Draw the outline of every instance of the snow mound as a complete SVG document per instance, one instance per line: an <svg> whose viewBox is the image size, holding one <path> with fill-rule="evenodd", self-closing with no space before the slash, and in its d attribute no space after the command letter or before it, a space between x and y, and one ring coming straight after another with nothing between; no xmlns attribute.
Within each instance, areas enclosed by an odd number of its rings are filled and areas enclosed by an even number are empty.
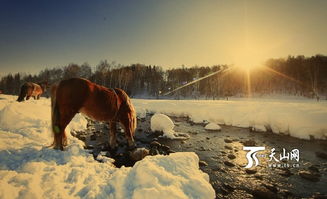
<svg viewBox="0 0 327 199"><path fill-rule="evenodd" d="M150 120L151 126L151 130L154 131L160 131L164 133L163 136L164 137L171 139L188 139L189 137L189 135L185 133L179 133L174 131L173 129L175 125L174 124L174 123L167 115L159 113L157 113L151 117L151 122Z"/></svg>
<svg viewBox="0 0 327 199"><path fill-rule="evenodd" d="M206 199L215 198L215 193L212 187L209 183L209 178L207 174L199 170L198 164L199 160L197 155L192 152L185 152L183 153L175 153L168 156L164 156L160 155L156 156L146 156L143 160L136 163L130 170L126 169L121 169L114 174L111 179L112 182L119 182L115 184L111 183L114 190L119 190L121 193L113 195L117 199L122 198L145 199L160 198L164 199L169 198L183 199L192 198L201 198Z"/></svg>
<svg viewBox="0 0 327 199"><path fill-rule="evenodd" d="M164 131L162 132L173 130L174 126L174 124L172 120L166 115L158 113L157 113L151 117L151 130L154 131Z"/></svg>
<svg viewBox="0 0 327 199"><path fill-rule="evenodd" d="M205 128L206 130L217 131L221 130L221 128L218 124L214 123L210 123L206 125Z"/></svg>
<svg viewBox="0 0 327 199"><path fill-rule="evenodd" d="M87 128L87 124L88 122L85 117L81 114L76 114L72 120L66 128L66 131L70 130L79 131L85 130Z"/></svg>

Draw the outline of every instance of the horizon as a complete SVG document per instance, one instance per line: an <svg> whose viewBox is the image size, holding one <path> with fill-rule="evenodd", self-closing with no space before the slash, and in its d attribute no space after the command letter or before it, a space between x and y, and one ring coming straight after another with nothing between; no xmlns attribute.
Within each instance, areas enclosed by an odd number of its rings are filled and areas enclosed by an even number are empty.
<svg viewBox="0 0 327 199"><path fill-rule="evenodd" d="M302 55L309 57L318 54L327 55L327 37L327 28L324 20L327 16L323 9L327 6L327 1L290 1L286 2L254 1L159 1L155 2L144 0L139 2L125 1L120 2L110 1L76 1L66 2L62 1L50 2L34 1L30 2L18 1L5 1L0 9L0 19L2 26L0 33L0 65L1 69L0 76L16 72L35 74L46 68L52 68L75 63L80 65L86 62L91 66L95 66L102 60L106 60L124 65L137 64L161 66L164 70L183 66L208 66L225 64L230 65L257 65L270 58L285 58L290 55L295 56Z"/></svg>
<svg viewBox="0 0 327 199"><path fill-rule="evenodd" d="M98 63L94 65L90 65L90 64L86 62L80 63L75 63L73 62L61 65L62 66L57 66L40 68L40 70L34 73L22 71L3 73L3 75L0 71L0 78L7 77L5 76L11 75L9 74L14 75L18 73L23 76L32 75L32 76L37 75L41 72L45 70L49 70L57 68L62 68L66 67L70 65L75 65L81 66L84 64L86 64L91 68L92 72L96 72L96 67L103 61L105 61L110 64L115 64L115 66L120 66L117 68L124 67L129 67L133 65L150 66L160 67L165 71L170 70L177 69L181 67L187 68L200 67L207 67L224 66L233 67L236 65L230 65L218 63L219 64L207 65L185 65L183 64L179 67L163 67L159 65L151 64L136 63L132 63L124 65L120 63L114 61L110 62L107 60L99 60L99 62ZM307 58L318 56L322 56L327 57L327 55L321 54L318 54L310 56L298 55L289 55L285 57L271 58L267 58L264 62L271 60L276 60L281 59L285 60L289 57L294 57L294 58L303 56ZM261 66L267 67L265 66L267 65L263 64L259 66L261 67L249 67L244 69L258 68L262 68ZM238 70L241 67L237 66ZM211 76L212 74L208 75Z"/></svg>

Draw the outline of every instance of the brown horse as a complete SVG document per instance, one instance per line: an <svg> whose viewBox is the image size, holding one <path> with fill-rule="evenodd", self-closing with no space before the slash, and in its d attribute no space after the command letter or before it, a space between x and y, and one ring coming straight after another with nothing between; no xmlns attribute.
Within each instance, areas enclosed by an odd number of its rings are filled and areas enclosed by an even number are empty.
<svg viewBox="0 0 327 199"><path fill-rule="evenodd" d="M116 124L119 122L124 126L125 134L129 147L135 147L133 136L136 128L136 117L135 110L127 94L123 90L115 88L116 89L111 89L95 84L88 80L80 78L73 78L71 79L61 81L58 85L52 87L51 92L52 122L52 127L54 136L54 140L53 144L54 148L63 150L63 148L67 143L67 138L65 133L65 129L76 113L80 112L93 119L99 121L103 121L110 122L109 146L113 149L117 147L116 136Z"/></svg>
<svg viewBox="0 0 327 199"><path fill-rule="evenodd" d="M26 100L29 100L30 97L32 97L35 99L39 99L41 94L42 94L45 92L48 85L47 82L31 83L33 82L27 82L22 85L20 90L20 94L17 100L19 102L24 101L24 100L26 96Z"/></svg>

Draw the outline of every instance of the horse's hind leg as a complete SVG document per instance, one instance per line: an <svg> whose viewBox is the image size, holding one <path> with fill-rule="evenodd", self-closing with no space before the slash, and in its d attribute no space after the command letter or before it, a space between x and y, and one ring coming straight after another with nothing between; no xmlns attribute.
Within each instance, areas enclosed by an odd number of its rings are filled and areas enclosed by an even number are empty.
<svg viewBox="0 0 327 199"><path fill-rule="evenodd" d="M28 99L32 96L27 95L26 100L30 100Z"/></svg>
<svg viewBox="0 0 327 199"><path fill-rule="evenodd" d="M109 144L111 149L115 149L117 146L117 142L116 138L117 132L117 123L115 121L111 121L110 123L109 138Z"/></svg>
<svg viewBox="0 0 327 199"><path fill-rule="evenodd" d="M68 145L67 144L67 138L66 134L65 129L77 112L72 111L68 111L70 112L62 113L60 114L59 125L56 125L58 126L54 128L59 128L59 133L55 134L55 148L59 148L59 149L63 150L64 146Z"/></svg>
<svg viewBox="0 0 327 199"><path fill-rule="evenodd" d="M37 98L38 101L40 99L40 95L38 95Z"/></svg>
<svg viewBox="0 0 327 199"><path fill-rule="evenodd" d="M33 96L34 100L38 99L36 97L36 96Z"/></svg>

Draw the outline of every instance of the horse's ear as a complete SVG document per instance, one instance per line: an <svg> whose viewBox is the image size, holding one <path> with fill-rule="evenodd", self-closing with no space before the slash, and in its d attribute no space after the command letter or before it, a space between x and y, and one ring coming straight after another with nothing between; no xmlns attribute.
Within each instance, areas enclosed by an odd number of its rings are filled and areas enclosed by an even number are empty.
<svg viewBox="0 0 327 199"><path fill-rule="evenodd" d="M45 85L46 86L50 85L48 83L48 81L43 81L41 82L38 83Z"/></svg>

